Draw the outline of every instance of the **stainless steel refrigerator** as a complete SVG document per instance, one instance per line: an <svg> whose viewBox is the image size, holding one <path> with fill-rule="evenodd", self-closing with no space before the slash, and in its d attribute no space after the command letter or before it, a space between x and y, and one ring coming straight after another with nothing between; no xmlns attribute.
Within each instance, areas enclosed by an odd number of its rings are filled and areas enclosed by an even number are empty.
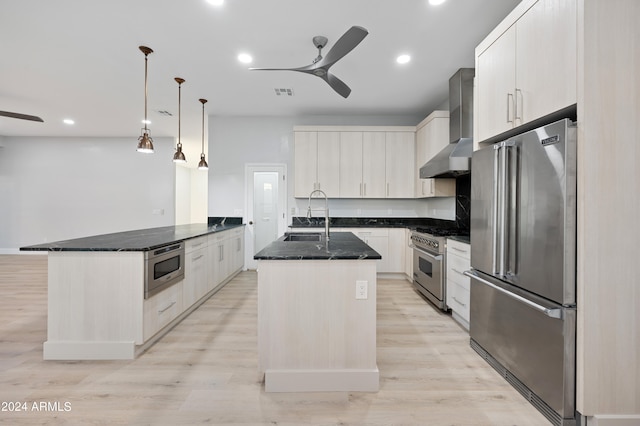
<svg viewBox="0 0 640 426"><path fill-rule="evenodd" d="M479 353L554 424L563 425L575 424L576 244L576 127L570 120L565 119L508 139L474 152L472 159L471 190L471 270L466 273L471 277L470 328L471 345Z"/></svg>

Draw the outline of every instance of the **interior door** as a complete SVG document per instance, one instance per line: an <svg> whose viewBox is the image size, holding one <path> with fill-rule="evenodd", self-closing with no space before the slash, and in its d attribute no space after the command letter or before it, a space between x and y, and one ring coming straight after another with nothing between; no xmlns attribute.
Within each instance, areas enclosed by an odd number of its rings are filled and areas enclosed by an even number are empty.
<svg viewBox="0 0 640 426"><path fill-rule="evenodd" d="M245 251L245 264L248 269L257 269L257 262L252 258L255 254L284 233L286 228L286 165L246 165L246 203L248 215Z"/></svg>

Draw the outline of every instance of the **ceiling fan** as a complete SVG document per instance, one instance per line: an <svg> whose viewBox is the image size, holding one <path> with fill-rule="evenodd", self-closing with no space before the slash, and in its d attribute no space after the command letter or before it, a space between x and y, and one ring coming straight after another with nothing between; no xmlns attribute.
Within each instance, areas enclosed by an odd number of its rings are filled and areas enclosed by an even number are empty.
<svg viewBox="0 0 640 426"><path fill-rule="evenodd" d="M0 111L0 116L25 120L35 121L39 122L43 122L45 121L41 118L37 116L24 114L5 111Z"/></svg>
<svg viewBox="0 0 640 426"><path fill-rule="evenodd" d="M272 71L285 70L301 72L311 74L321 78L325 81L339 94L346 99L352 91L344 82L334 75L329 72L329 68L352 50L368 35L368 31L364 28L359 26L351 26L337 41L324 58L322 55L322 49L326 46L328 39L323 36L317 36L313 37L313 44L318 50L318 55L310 65L297 68L250 68L250 70L267 70Z"/></svg>

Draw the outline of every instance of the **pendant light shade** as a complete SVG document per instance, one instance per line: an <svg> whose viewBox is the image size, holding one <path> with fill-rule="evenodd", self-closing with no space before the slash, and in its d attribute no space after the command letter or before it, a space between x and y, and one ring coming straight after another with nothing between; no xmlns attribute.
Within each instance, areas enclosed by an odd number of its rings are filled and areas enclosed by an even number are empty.
<svg viewBox="0 0 640 426"><path fill-rule="evenodd" d="M147 67L148 55L154 51L150 48L145 46L139 46L139 49L144 53L145 57L145 95L144 118L144 127L142 130L142 135L138 139L137 151L144 153L154 153L153 141L149 134L149 130L147 127L148 120L147 119L147 97L148 93L147 88L148 81L147 80Z"/></svg>
<svg viewBox="0 0 640 426"><path fill-rule="evenodd" d="M178 84L178 89L179 87L178 94L178 141L175 153L172 160L176 163L186 163L186 158L183 152L182 153L181 135L180 131L181 127L181 84L185 82L183 78L176 77L175 80Z"/></svg>
<svg viewBox="0 0 640 426"><path fill-rule="evenodd" d="M202 150L199 164L198 165L198 169L203 170L208 170L208 165L205 159L204 146L204 129L205 117L204 104L208 101L205 99L199 99L199 100L202 104Z"/></svg>

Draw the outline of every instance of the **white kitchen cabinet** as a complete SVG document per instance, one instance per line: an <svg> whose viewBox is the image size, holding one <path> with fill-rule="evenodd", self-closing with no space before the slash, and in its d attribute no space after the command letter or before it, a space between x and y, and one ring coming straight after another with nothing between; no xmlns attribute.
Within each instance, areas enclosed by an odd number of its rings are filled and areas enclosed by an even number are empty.
<svg viewBox="0 0 640 426"><path fill-rule="evenodd" d="M363 198L386 198L386 173L385 169L386 157L386 138L384 132L363 132L363 142L362 163L363 175L362 179L363 185Z"/></svg>
<svg viewBox="0 0 640 426"><path fill-rule="evenodd" d="M181 281L176 284L145 300L143 304L143 330L144 342L149 339L183 312L183 285L184 281Z"/></svg>
<svg viewBox="0 0 640 426"><path fill-rule="evenodd" d="M295 176L294 189L295 197L308 197L313 190L322 190L330 197L339 197L339 174L340 138L338 132L321 132L305 131L303 132L295 132L294 147L294 160Z"/></svg>
<svg viewBox="0 0 640 426"><path fill-rule="evenodd" d="M226 282L237 272L242 269L244 262L244 227L219 232L209 235L208 246L208 262L209 290L213 290Z"/></svg>
<svg viewBox="0 0 640 426"><path fill-rule="evenodd" d="M339 177L340 173L340 132L318 132L317 161L317 189L324 191L328 197L339 197L340 181Z"/></svg>
<svg viewBox="0 0 640 426"><path fill-rule="evenodd" d="M353 131L353 132L340 132L340 192L340 198L385 198L386 181L385 172L385 132L371 132Z"/></svg>
<svg viewBox="0 0 640 426"><path fill-rule="evenodd" d="M382 259L377 261L377 273L385 272L389 272L390 267L389 262L389 234L387 228L358 228L356 232L355 228L352 232L368 245L381 255Z"/></svg>
<svg viewBox="0 0 640 426"><path fill-rule="evenodd" d="M363 197L363 132L359 131L352 132L340 132L340 153L339 190L341 198L359 198Z"/></svg>
<svg viewBox="0 0 640 426"><path fill-rule="evenodd" d="M183 287L183 303L185 307L189 307L207 293L209 280L208 275L208 236L205 236L185 241L185 277Z"/></svg>
<svg viewBox="0 0 640 426"><path fill-rule="evenodd" d="M573 104L577 102L577 25L576 0L538 0L512 23L504 23L476 48L476 54L474 139L479 142Z"/></svg>
<svg viewBox="0 0 640 426"><path fill-rule="evenodd" d="M404 271L407 278L411 283L413 280L413 249L411 246L411 241L410 237L412 232L412 230L406 227L405 232L405 254Z"/></svg>
<svg viewBox="0 0 640 426"><path fill-rule="evenodd" d="M405 239L405 228L388 228L388 244L387 267L387 272L394 273L404 273L405 269L406 237Z"/></svg>
<svg viewBox="0 0 640 426"><path fill-rule="evenodd" d="M470 268L470 245L456 240L447 239L447 276L447 282L446 303L452 310L452 317L466 329L469 330L470 318L470 279L462 273Z"/></svg>
<svg viewBox="0 0 640 426"><path fill-rule="evenodd" d="M449 142L449 111L434 111L417 126L416 134L415 163L415 184L414 198L442 197L452 197L456 194L455 179L446 178L428 179L420 179L419 169L428 161L441 151Z"/></svg>
<svg viewBox="0 0 640 426"><path fill-rule="evenodd" d="M229 252L230 263L229 272L234 273L242 269L244 265L244 227L242 227L229 231L231 235L229 239Z"/></svg>
<svg viewBox="0 0 640 426"><path fill-rule="evenodd" d="M415 159L415 132L386 132L385 137L385 159L385 173L386 179L385 198L414 198L414 184L415 168L413 167Z"/></svg>
<svg viewBox="0 0 640 426"><path fill-rule="evenodd" d="M577 0L538 0L516 23L516 98L517 112L515 126L523 124L577 102Z"/></svg>
<svg viewBox="0 0 640 426"><path fill-rule="evenodd" d="M229 231L224 231L209 235L209 290L216 288L226 279L230 271L228 257L229 259Z"/></svg>
<svg viewBox="0 0 640 426"><path fill-rule="evenodd" d="M295 197L306 197L316 188L317 182L317 132L295 132L294 147L294 164L295 172L294 191Z"/></svg>
<svg viewBox="0 0 640 426"><path fill-rule="evenodd" d="M295 138L294 167L294 193L296 198L306 198L313 189L321 189L331 198L414 198L415 174L414 166L415 146L415 128L408 126L295 126L294 131Z"/></svg>

